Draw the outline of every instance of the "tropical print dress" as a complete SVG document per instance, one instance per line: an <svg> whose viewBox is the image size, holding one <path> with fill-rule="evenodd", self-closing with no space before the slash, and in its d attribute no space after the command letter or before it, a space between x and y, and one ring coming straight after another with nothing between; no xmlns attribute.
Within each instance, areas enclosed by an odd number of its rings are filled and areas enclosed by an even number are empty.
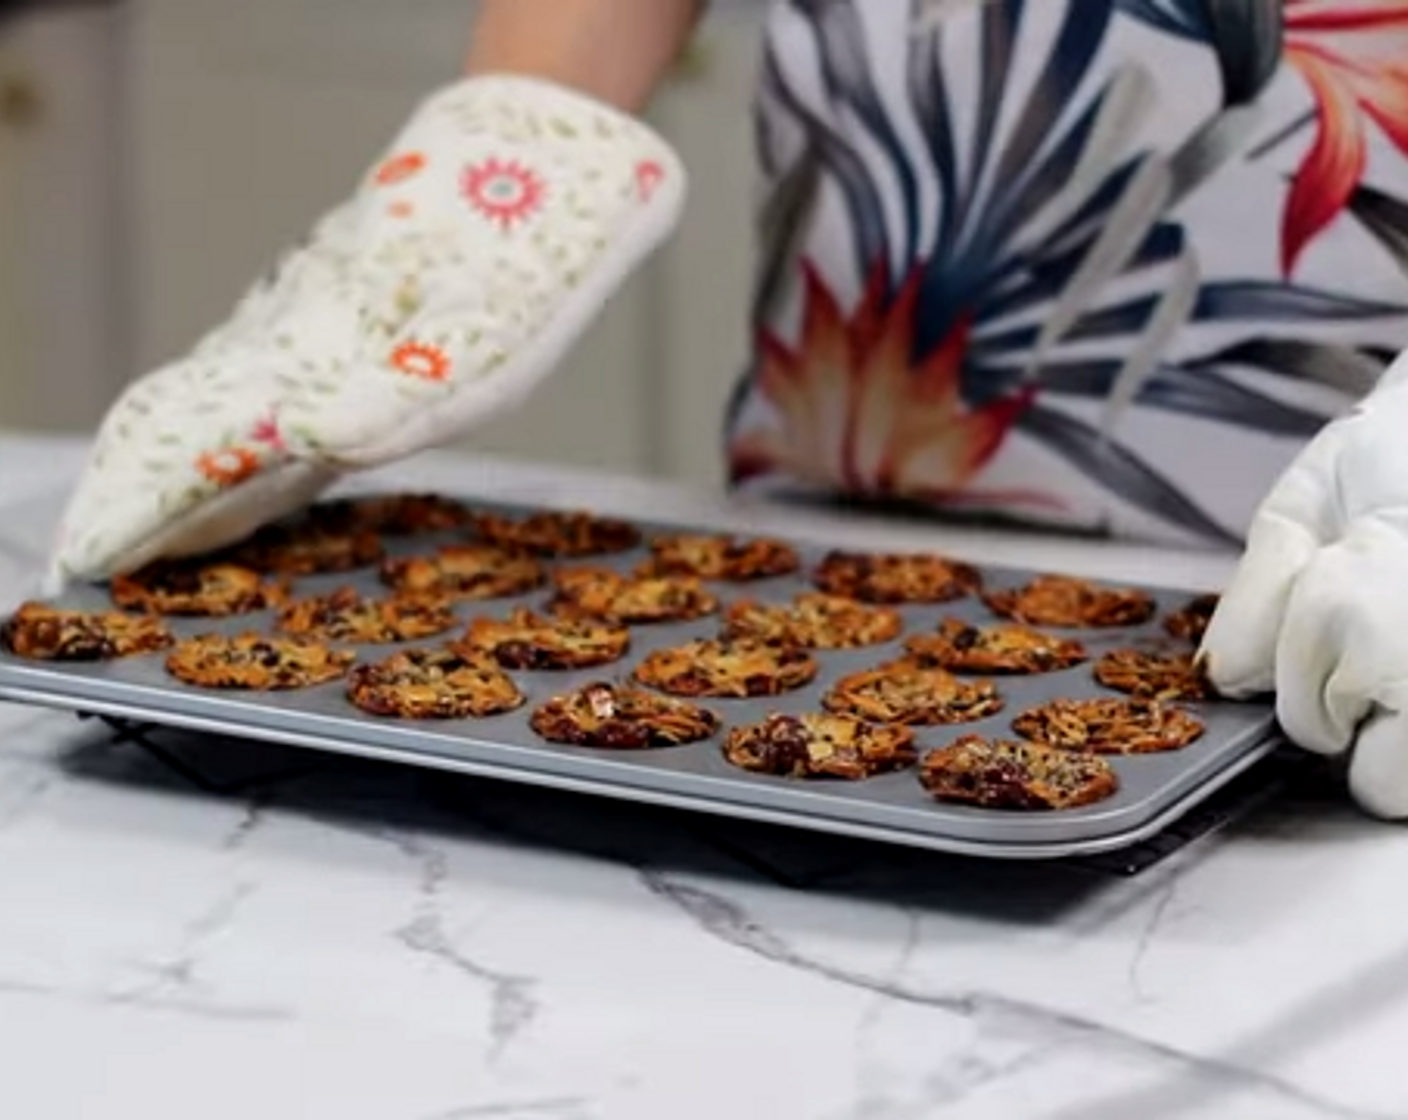
<svg viewBox="0 0 1408 1120"><path fill-rule="evenodd" d="M831 501L884 503L941 515L1013 521L1171 543L1237 547L1260 499L1313 433L1370 389L1408 339L1408 0L792 0L772 6L761 69L756 138L763 180L751 363L731 400L725 444L733 484Z"/></svg>

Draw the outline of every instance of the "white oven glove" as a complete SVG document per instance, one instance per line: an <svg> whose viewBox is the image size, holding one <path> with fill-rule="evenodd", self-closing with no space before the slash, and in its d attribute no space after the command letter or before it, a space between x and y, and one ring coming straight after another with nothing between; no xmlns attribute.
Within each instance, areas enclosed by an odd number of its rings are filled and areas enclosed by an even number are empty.
<svg viewBox="0 0 1408 1120"><path fill-rule="evenodd" d="M336 209L189 354L133 383L109 411L64 517L46 590L229 544L258 527L305 505L345 471L377 466L461 436L521 401L546 377L632 271L672 232L682 208L686 176L673 150L638 120L576 93L538 80L498 76L466 79L428 98L366 176L351 199Z"/></svg>
<svg viewBox="0 0 1408 1120"><path fill-rule="evenodd" d="M1305 749L1347 759L1351 793L1366 811L1385 818L1408 818L1408 356L1406 352L1392 365L1374 391L1349 414L1327 425L1284 474L1254 517L1245 554L1207 630L1201 649L1212 683L1227 696L1245 697L1274 690L1278 719L1288 739Z"/></svg>

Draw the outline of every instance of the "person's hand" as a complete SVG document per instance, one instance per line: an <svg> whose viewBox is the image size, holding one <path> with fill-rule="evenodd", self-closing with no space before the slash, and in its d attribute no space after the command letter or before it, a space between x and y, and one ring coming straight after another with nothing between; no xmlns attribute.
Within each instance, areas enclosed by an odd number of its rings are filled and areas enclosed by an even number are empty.
<svg viewBox="0 0 1408 1120"><path fill-rule="evenodd" d="M1211 683L1226 696L1242 697L1274 691L1278 719L1289 740L1311 751L1347 759L1350 791L1365 810L1382 817L1408 818L1408 352L1388 370L1379 386L1348 415L1329 423L1288 469L1255 515L1244 556L1209 625L1200 650Z"/></svg>
<svg viewBox="0 0 1408 1120"><path fill-rule="evenodd" d="M308 239L242 300L232 316L182 358L132 384L104 417L86 470L65 513L48 582L51 592L72 581L100 579L153 561L219 548L304 505L345 471L377 466L457 437L522 401L554 367L628 275L673 230L683 204L684 172L671 148L637 119L557 86L526 78L484 77L465 80L427 99L346 202L318 222Z"/></svg>

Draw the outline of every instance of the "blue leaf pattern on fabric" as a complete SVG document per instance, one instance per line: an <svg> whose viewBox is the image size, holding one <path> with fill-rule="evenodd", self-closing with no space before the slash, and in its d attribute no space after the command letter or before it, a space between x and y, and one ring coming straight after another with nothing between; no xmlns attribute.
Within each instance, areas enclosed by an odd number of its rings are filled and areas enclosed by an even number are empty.
<svg viewBox="0 0 1408 1120"><path fill-rule="evenodd" d="M1408 318L1408 289L1380 300L1258 276L1202 278L1179 204L1239 157L1238 111L1260 97L1282 62L1281 0L1074 0L1046 21L1050 50L1018 79L1023 36L1046 15L1024 0L990 0L963 16L976 51L960 74L944 65L954 27L947 16L904 43L905 122L877 84L865 46L862 0L789 0L789 9L805 20L815 52L825 108L801 93L770 46L763 63L763 115L805 134L826 187L844 207L854 275L870 281L848 320L824 328L846 337L825 342L856 364L846 376L826 368L827 382L785 391L851 393L826 405L867 413L845 416L848 435L824 481L840 490L894 499L902 471L863 423L895 424L896 455L924 458L894 414L906 406L865 402L856 378L880 377L875 348L890 344L885 332L908 329L916 403L942 399L949 375L970 409L997 409L978 424L954 415L954 479L993 452L999 420L1145 512L1217 544L1237 539L1173 479L1109 432L1042 403L1047 393L1092 403L1130 392L1141 409L1200 418L1269 436L1309 438L1330 414L1273 390L1276 382L1361 393L1394 355L1384 348L1343 342L1345 328ZM1176 152L1155 152L1123 125L1131 75L1100 61L1115 24L1130 20L1212 53L1223 82L1222 109L1200 124ZM1397 258L1408 259L1408 208L1363 192L1355 215ZM766 348L729 403L731 431L755 394L780 393ZM766 467L767 451L733 434L734 478ZM1178 341L1132 382L1123 357L1168 336ZM794 263L790 283L809 300L834 298L802 286ZM1225 343L1232 329L1261 335L1256 343ZM805 366L806 354L786 355L790 378ZM1052 318L1065 329L1047 339Z"/></svg>
<svg viewBox="0 0 1408 1120"><path fill-rule="evenodd" d="M1166 33L1200 41L1208 39L1208 26L1205 7L1203 0L1116 0L1117 7L1123 12L1134 18L1142 20Z"/></svg>

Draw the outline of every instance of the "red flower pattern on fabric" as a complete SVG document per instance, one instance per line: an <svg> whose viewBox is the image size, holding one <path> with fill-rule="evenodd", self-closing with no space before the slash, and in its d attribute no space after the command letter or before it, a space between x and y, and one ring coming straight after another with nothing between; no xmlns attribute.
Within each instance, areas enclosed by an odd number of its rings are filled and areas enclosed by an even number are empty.
<svg viewBox="0 0 1408 1120"><path fill-rule="evenodd" d="M278 422L276 414L271 411L254 426L250 434L250 438L253 442L263 444L278 452L286 451L286 446Z"/></svg>
<svg viewBox="0 0 1408 1120"><path fill-rule="evenodd" d="M499 159L491 157L466 168L462 177L462 190L470 205L483 216L506 230L530 217L541 209L546 191L545 183L535 172L516 161Z"/></svg>
<svg viewBox="0 0 1408 1120"><path fill-rule="evenodd" d="M729 447L735 481L780 472L852 493L917 499L948 504L979 502L1048 507L1055 503L1040 493L974 490L971 483L998 449L1016 418L1030 405L1035 392L1029 388L974 408L961 399L960 377L969 342L970 324L961 320L942 344L915 365L910 354L922 267L914 269L891 301L885 298L882 272L876 269L858 305L847 315L815 267L804 266L803 320L797 345L790 348L770 333L762 334L759 388L780 422L739 431Z"/></svg>
<svg viewBox="0 0 1408 1120"><path fill-rule="evenodd" d="M663 180L665 174L664 169L658 161L652 160L643 160L636 165L635 174L637 192L641 200L648 203Z"/></svg>
<svg viewBox="0 0 1408 1120"><path fill-rule="evenodd" d="M1400 152L1408 156L1408 0L1285 0L1285 59L1307 82L1316 102L1317 129L1314 142L1294 176L1282 223L1282 272L1289 277L1305 247L1341 213L1363 177L1367 163L1367 120L1376 124Z"/></svg>

